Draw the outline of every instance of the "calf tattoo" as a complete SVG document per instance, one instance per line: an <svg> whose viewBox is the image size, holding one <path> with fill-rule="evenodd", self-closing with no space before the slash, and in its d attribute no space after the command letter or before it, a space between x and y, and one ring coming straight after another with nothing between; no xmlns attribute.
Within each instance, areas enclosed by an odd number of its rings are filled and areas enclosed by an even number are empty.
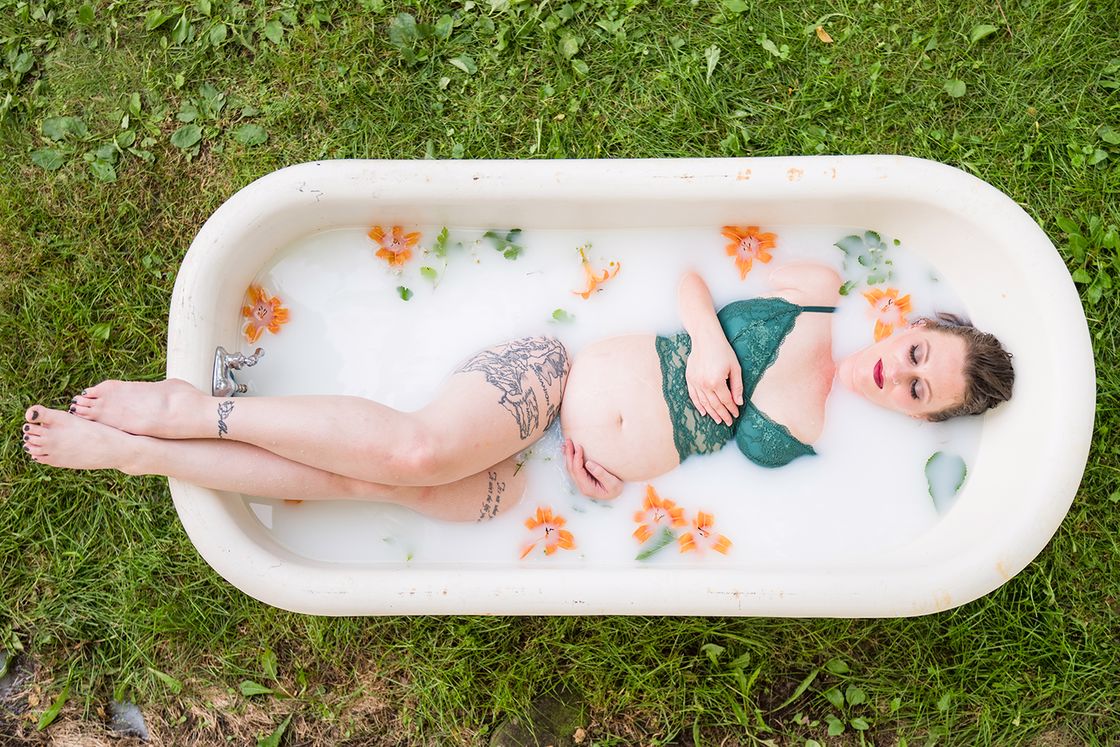
<svg viewBox="0 0 1120 747"><path fill-rule="evenodd" d="M497 514L500 508L501 499L506 488L506 482L497 480L497 473L489 470L488 475L489 480L486 498L479 515L478 522L494 518Z"/></svg>
<svg viewBox="0 0 1120 747"><path fill-rule="evenodd" d="M218 405L218 438L223 438L228 432L228 427L224 419L229 416L233 410L234 404L231 400L226 400Z"/></svg>
<svg viewBox="0 0 1120 747"><path fill-rule="evenodd" d="M518 424L521 438L526 439L534 433L550 426L559 413L564 382L570 366L566 349L557 339L545 337L526 337L477 354L458 367L455 372L477 371L484 374L487 381L501 391L499 402L513 417ZM550 388L557 379L561 382L555 399L550 392ZM527 374L531 374L539 386L534 386L532 378L526 383ZM540 398L544 399L542 428L542 409Z"/></svg>

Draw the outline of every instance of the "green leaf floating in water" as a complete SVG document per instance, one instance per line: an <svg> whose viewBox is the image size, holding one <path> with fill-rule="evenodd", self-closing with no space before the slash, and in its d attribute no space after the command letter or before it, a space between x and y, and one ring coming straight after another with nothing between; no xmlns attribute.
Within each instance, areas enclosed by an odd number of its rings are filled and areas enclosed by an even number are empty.
<svg viewBox="0 0 1120 747"><path fill-rule="evenodd" d="M842 287L841 295L846 295L860 283L859 275L865 273L863 280L868 286L884 283L893 277L892 262L886 255L888 247L878 232L868 229L862 235L854 234L842 238L833 244L844 253L844 268L847 282Z"/></svg>
<svg viewBox="0 0 1120 747"><path fill-rule="evenodd" d="M509 260L515 260L523 250L522 246L516 243L518 237L521 232L520 228L514 228L507 232L504 239L496 232L491 230L484 233L483 237L493 241L496 250L502 252L504 257Z"/></svg>
<svg viewBox="0 0 1120 747"><path fill-rule="evenodd" d="M649 547L641 552L636 556L636 560L641 561L647 560L655 554L663 549L673 542L676 538L676 534L668 527L663 527L660 533L656 538L652 540Z"/></svg>
<svg viewBox="0 0 1120 747"><path fill-rule="evenodd" d="M962 486L967 476L967 466L962 458L954 454L938 451L929 457L925 466L925 472L929 493L940 513L944 512L949 508L951 499L955 496Z"/></svg>

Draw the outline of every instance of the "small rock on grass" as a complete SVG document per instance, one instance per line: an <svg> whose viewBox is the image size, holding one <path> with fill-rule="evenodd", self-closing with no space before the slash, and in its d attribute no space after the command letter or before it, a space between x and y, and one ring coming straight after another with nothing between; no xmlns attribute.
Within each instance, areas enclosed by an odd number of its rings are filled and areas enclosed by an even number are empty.
<svg viewBox="0 0 1120 747"><path fill-rule="evenodd" d="M545 696L533 702L529 712L529 723L524 724L512 719L498 726L490 739L489 747L537 747L541 745L551 745L555 747L575 747L585 740L585 733L583 729L585 712L583 703L568 695L558 696Z"/></svg>
<svg viewBox="0 0 1120 747"><path fill-rule="evenodd" d="M149 734L142 713L136 705L126 702L111 701L109 710L110 716L108 728L122 736L131 736L136 737L148 742Z"/></svg>

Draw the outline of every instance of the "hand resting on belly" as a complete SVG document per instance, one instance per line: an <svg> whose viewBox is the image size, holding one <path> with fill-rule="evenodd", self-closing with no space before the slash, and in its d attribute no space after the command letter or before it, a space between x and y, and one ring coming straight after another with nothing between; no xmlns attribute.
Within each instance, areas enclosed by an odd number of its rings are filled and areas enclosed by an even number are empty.
<svg viewBox="0 0 1120 747"><path fill-rule="evenodd" d="M569 473L584 494L598 498L612 498L619 494L623 482L647 480L672 470L680 463L673 441L672 425L662 391L660 364L652 335L632 335L611 338L593 343L574 356L561 407L560 420L565 439L565 457Z"/></svg>

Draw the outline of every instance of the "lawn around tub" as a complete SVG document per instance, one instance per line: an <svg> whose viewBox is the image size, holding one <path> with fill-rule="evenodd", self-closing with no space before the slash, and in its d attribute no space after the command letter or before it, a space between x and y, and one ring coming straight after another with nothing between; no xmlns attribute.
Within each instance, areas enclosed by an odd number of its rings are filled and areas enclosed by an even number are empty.
<svg viewBox="0 0 1120 747"><path fill-rule="evenodd" d="M579 744L1085 744L1114 740L1120 575L1116 352L1120 299L1116 199L1120 186L1120 19L1103 5L1083 2L965 3L948 8L881 1L758 8L745 2L397 3L364 0L343 11L313 2L72 3L0 0L0 372L8 433L0 452L0 734L27 743L108 742L114 701L137 703L154 744L484 744L508 742L516 717L545 726L550 701L568 705L561 736ZM201 223L239 187L281 166L323 158L534 158L763 156L817 154L895 153L937 160L969 171L1009 194L1050 234L1083 292L1098 372L1097 432L1080 492L1058 533L1038 559L998 591L946 614L903 620L790 620L679 618L320 618L282 613L242 595L210 570L181 531L164 479L48 471L26 461L17 436L24 410L33 401L59 408L83 387L106 378L155 379L164 371L168 306L178 264Z"/></svg>

